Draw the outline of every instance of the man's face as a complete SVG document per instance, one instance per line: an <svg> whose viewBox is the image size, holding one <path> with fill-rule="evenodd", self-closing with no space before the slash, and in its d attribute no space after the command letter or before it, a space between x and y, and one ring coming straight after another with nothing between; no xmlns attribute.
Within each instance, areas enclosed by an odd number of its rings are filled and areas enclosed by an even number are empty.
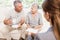
<svg viewBox="0 0 60 40"><path fill-rule="evenodd" d="M37 6L32 6L31 11L32 13L36 13L37 11Z"/></svg>
<svg viewBox="0 0 60 40"><path fill-rule="evenodd" d="M15 5L15 8L19 13L22 9L22 3L18 3Z"/></svg>

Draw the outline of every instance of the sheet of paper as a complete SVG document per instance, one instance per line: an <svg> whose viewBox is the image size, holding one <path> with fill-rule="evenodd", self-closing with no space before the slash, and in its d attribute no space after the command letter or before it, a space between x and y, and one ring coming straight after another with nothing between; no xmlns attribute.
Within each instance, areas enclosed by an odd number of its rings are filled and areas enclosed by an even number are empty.
<svg viewBox="0 0 60 40"><path fill-rule="evenodd" d="M25 31L29 32L36 33L39 31L37 30L32 28L29 28Z"/></svg>
<svg viewBox="0 0 60 40"><path fill-rule="evenodd" d="M12 25L12 28L18 28L18 25Z"/></svg>
<svg viewBox="0 0 60 40"><path fill-rule="evenodd" d="M12 23L15 24L17 23L16 19L12 19Z"/></svg>

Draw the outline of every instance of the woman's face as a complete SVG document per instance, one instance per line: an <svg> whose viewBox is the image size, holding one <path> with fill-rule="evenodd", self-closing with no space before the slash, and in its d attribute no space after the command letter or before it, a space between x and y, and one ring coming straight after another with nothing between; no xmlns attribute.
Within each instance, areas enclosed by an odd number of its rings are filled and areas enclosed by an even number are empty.
<svg viewBox="0 0 60 40"><path fill-rule="evenodd" d="M33 14L37 12L37 6L33 5L31 9L31 11Z"/></svg>
<svg viewBox="0 0 60 40"><path fill-rule="evenodd" d="M46 20L50 22L50 20L49 13L47 12L45 12L44 16L46 19Z"/></svg>

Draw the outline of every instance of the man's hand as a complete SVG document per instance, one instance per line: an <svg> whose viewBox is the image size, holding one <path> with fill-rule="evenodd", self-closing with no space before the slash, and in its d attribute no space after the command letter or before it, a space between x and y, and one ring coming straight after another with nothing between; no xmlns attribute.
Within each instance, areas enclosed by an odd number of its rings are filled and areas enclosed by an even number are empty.
<svg viewBox="0 0 60 40"><path fill-rule="evenodd" d="M20 27L22 26L19 22L18 27L18 28L22 28Z"/></svg>
<svg viewBox="0 0 60 40"><path fill-rule="evenodd" d="M11 25L12 24L12 20L10 19L5 19L4 22L5 25Z"/></svg>
<svg viewBox="0 0 60 40"><path fill-rule="evenodd" d="M25 22L24 18L22 18L18 25L18 28L22 28L21 27L24 23Z"/></svg>
<svg viewBox="0 0 60 40"><path fill-rule="evenodd" d="M22 24L20 25L24 24L25 20L23 17L19 23Z"/></svg>

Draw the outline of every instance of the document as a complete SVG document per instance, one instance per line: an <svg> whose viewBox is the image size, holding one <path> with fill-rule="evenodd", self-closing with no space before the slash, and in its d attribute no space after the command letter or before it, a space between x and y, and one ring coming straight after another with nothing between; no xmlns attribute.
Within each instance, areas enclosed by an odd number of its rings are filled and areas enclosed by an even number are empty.
<svg viewBox="0 0 60 40"><path fill-rule="evenodd" d="M32 28L29 28L26 30L27 32L38 33L38 30Z"/></svg>

